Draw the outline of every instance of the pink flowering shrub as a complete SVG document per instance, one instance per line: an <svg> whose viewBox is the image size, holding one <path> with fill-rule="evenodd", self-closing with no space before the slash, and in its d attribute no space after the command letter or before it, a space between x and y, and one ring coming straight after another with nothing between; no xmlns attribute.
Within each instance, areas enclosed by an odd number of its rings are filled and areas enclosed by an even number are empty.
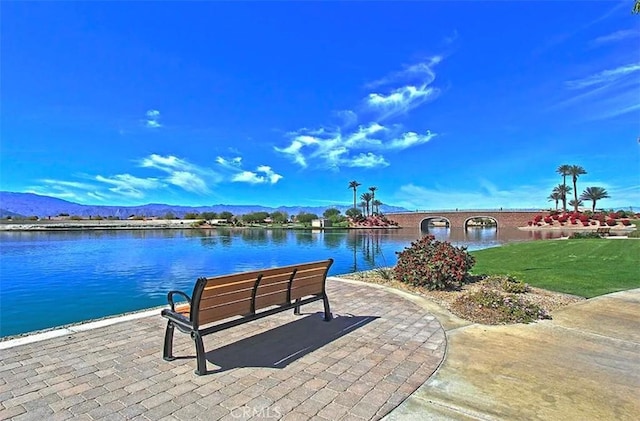
<svg viewBox="0 0 640 421"><path fill-rule="evenodd" d="M401 252L397 252L398 260L394 270L394 278L409 285L425 287L431 290L446 290L459 289L467 280L468 272L475 263L475 258L466 251L466 247L456 247L447 242L437 241L433 235L427 235L416 241L412 242L410 247L406 248Z"/></svg>

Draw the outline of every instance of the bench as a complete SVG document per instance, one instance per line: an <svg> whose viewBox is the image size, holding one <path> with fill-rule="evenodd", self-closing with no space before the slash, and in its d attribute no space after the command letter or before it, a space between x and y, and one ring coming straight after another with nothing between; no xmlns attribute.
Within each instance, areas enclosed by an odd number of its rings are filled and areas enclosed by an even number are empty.
<svg viewBox="0 0 640 421"><path fill-rule="evenodd" d="M599 227L596 232L597 234L602 235L609 235L610 233L610 227Z"/></svg>
<svg viewBox="0 0 640 421"><path fill-rule="evenodd" d="M161 310L161 316L168 319L164 341L163 358L168 361L174 360L173 351L173 334L176 327L182 332L190 335L195 343L197 364L196 375L204 375L207 371L205 354L202 337L209 334L217 332L290 309L294 309L294 314L300 315L300 306L315 301L322 300L324 304L324 320L329 322L332 318L325 287L327 274L334 259L319 261L213 277L203 277L198 279L190 297L182 291L170 291L167 296L170 308ZM185 298L187 302L176 303L173 298L177 295Z"/></svg>

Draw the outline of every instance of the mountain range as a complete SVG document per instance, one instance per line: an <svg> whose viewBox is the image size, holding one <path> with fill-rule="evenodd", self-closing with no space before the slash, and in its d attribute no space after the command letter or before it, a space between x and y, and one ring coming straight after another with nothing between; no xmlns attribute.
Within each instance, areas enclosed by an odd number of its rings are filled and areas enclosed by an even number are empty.
<svg viewBox="0 0 640 421"><path fill-rule="evenodd" d="M84 217L94 216L127 218L133 215L147 217L162 216L170 213L178 217L184 217L186 213L218 212L229 211L234 215L241 215L254 212L270 212L281 211L293 216L302 212L322 215L327 208L336 208L344 214L351 206L337 205L323 207L301 206L283 206L275 208L257 205L233 205L219 204L208 206L186 206L163 204L149 204L134 206L84 205L53 197L27 193L0 191L0 218L10 217L14 218L36 216L43 218L57 216L61 214ZM399 212L408 211L405 208L387 205L383 205L379 208L382 213Z"/></svg>

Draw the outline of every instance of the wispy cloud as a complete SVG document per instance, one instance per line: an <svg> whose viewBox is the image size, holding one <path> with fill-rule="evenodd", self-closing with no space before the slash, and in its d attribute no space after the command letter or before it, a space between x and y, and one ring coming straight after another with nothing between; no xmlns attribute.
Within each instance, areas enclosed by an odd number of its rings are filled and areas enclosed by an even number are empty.
<svg viewBox="0 0 640 421"><path fill-rule="evenodd" d="M264 183L274 184L284 177L279 174L275 173L269 166L259 166L255 172L247 171L242 171L234 176L233 175L232 181L237 182L244 182L252 184L266 184Z"/></svg>
<svg viewBox="0 0 640 421"><path fill-rule="evenodd" d="M154 109L153 109L146 111L146 118L144 121L146 127L154 129L162 127L162 125L160 121L161 116L159 111Z"/></svg>
<svg viewBox="0 0 640 421"><path fill-rule="evenodd" d="M595 47L599 47L603 45L618 42L629 39L640 37L640 30L636 29L630 29L626 30L619 30L609 34L598 37L591 41L590 46Z"/></svg>
<svg viewBox="0 0 640 421"><path fill-rule="evenodd" d="M629 113L640 109L640 100L638 94L640 90L640 63L630 63L616 67L599 71L583 77L566 81L565 86L569 95L554 105L550 110L580 105L582 118L592 120L606 119Z"/></svg>
<svg viewBox="0 0 640 421"><path fill-rule="evenodd" d="M224 180L222 175L211 169L195 165L185 160L172 155L164 156L153 154L140 161L140 166L144 168L153 168L167 173L166 182L181 188L187 191L200 194L206 194L210 192L209 185L216 184Z"/></svg>
<svg viewBox="0 0 640 421"><path fill-rule="evenodd" d="M353 111L342 111L334 113L343 119L343 123L337 127L322 127L315 129L302 129L289 133L290 143L286 146L273 148L278 152L288 157L295 163L302 167L307 167L313 162L319 167L337 169L344 167L374 168L389 166L389 161L380 152L406 149L426 143L437 135L429 131L424 134L420 134L414 131L404 131L400 125L383 123L387 119L406 113L438 95L439 90L431 85L435 79L434 66L443 61L439 55L426 60L406 67L402 70L391 73L366 85L367 89L377 90L368 94L364 101L363 114L373 116L368 123L353 127L354 123L362 118Z"/></svg>
<svg viewBox="0 0 640 421"><path fill-rule="evenodd" d="M50 179L41 179L39 181L54 188L60 189L71 188L76 189L89 190L95 188L96 185L82 182L60 180Z"/></svg>
<svg viewBox="0 0 640 421"><path fill-rule="evenodd" d="M152 178L141 178L133 176L129 174L121 174L108 177L99 175L95 176L95 180L113 186L109 188L110 191L119 195L134 198L140 198L144 197L144 191L158 188L163 185L158 179Z"/></svg>
<svg viewBox="0 0 640 421"><path fill-rule="evenodd" d="M217 164L231 173L230 181L235 182L245 182L251 184L276 184L283 176L275 172L270 166L264 165L258 166L255 171L249 171L242 168L242 157L236 157L228 159L223 157L218 156L216 159Z"/></svg>
<svg viewBox="0 0 640 421"><path fill-rule="evenodd" d="M309 161L316 161L321 166L337 169L341 167L364 167L369 168L382 167L390 165L384 156L375 154L374 152L401 150L426 143L437 135L429 131L425 134L420 134L413 132L400 132L400 126L385 127L377 123L372 123L366 126L360 126L354 131L344 134L338 128L333 132L324 132L322 136L303 133L293 134L293 138L289 146L285 148L276 148L276 150L290 157L294 162L303 167L307 167Z"/></svg>
<svg viewBox="0 0 640 421"><path fill-rule="evenodd" d="M640 71L640 63L634 63L611 69L607 69L586 77L574 80L567 81L565 84L570 89L581 89L594 86L595 85L599 85L599 86L612 84L616 82L620 79L637 72Z"/></svg>
<svg viewBox="0 0 640 421"><path fill-rule="evenodd" d="M144 177L128 173L111 175L89 175L85 174L78 176L91 182L48 179L39 180L42 185L31 187L34 193L49 195L70 200L75 200L82 203L88 199L102 201L111 201L121 199L137 199L142 200L151 194L166 190L177 189L200 195L211 195L212 187L221 183L244 182L254 184L275 184L284 177L277 173L269 165L260 165L253 172L242 169L242 157L236 157L228 159L219 156L215 162L215 169L194 164L182 158L171 155L152 154L136 161L137 167L149 171L156 171L156 175Z"/></svg>
<svg viewBox="0 0 640 421"><path fill-rule="evenodd" d="M346 166L353 167L372 168L381 167L385 167L389 165L383 156L374 154L369 152L370 153L362 153L354 157L345 164Z"/></svg>
<svg viewBox="0 0 640 421"><path fill-rule="evenodd" d="M366 106L377 113L377 120L382 121L392 117L406 113L427 101L435 99L440 93L440 89L430 86L435 79L434 67L443 59L439 56L435 56L424 62L414 64L401 71L395 72L369 84L368 87L377 89L380 91L370 93L365 100Z"/></svg>

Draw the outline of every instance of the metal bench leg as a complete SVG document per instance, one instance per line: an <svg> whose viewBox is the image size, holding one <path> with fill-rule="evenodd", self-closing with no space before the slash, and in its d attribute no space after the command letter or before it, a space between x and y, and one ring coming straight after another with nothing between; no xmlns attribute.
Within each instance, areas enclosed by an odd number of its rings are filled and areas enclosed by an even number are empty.
<svg viewBox="0 0 640 421"><path fill-rule="evenodd" d="M324 311L325 315L324 317L324 321L328 321L332 320L332 315L330 311L330 308L328 298L326 294L323 294Z"/></svg>
<svg viewBox="0 0 640 421"><path fill-rule="evenodd" d="M170 321L168 321L165 334L163 353L163 359L167 361L172 361L176 359L172 354L173 338L174 328L174 324Z"/></svg>
<svg viewBox="0 0 640 421"><path fill-rule="evenodd" d="M192 332L191 336L195 343L196 350L197 368L195 371L195 374L200 375L205 375L207 372L206 359L206 355L205 355L203 343L201 335L197 332Z"/></svg>
<svg viewBox="0 0 640 421"><path fill-rule="evenodd" d="M294 308L294 315L300 315L300 304L299 304L301 300L298 298L297 300L296 298L295 304L296 304Z"/></svg>

